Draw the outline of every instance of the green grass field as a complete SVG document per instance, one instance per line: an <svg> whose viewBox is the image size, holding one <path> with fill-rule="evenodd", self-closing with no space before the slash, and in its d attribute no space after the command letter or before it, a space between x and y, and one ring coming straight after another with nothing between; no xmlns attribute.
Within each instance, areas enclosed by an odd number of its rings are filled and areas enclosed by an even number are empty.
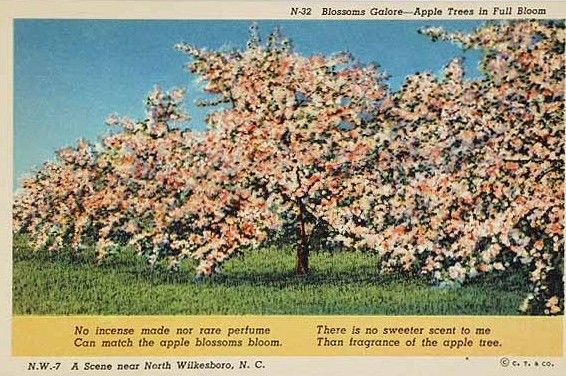
<svg viewBox="0 0 566 376"><path fill-rule="evenodd" d="M90 258L78 260L66 254L55 257L29 251L21 239L15 239L13 274L13 314L94 314L111 315L226 314L276 314L321 315L347 314L354 315L515 315L519 313L517 309L527 293L526 277L524 273L509 273L490 276L458 288L440 288L432 286L417 278L378 275L376 256L359 253L315 253L311 255L312 276L300 278L293 275L294 253L290 250L268 249L250 252L239 258L227 262L223 273L203 281L194 281L193 265L189 262L178 272L171 272L163 268L150 269L136 256L124 256L97 266Z"/></svg>

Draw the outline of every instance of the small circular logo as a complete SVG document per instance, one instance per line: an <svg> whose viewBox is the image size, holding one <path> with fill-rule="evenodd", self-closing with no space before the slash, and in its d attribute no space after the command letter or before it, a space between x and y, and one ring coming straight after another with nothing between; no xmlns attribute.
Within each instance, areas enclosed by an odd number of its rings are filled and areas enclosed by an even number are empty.
<svg viewBox="0 0 566 376"><path fill-rule="evenodd" d="M509 366L510 362L508 358L505 357L500 359L500 364L502 367L506 367Z"/></svg>

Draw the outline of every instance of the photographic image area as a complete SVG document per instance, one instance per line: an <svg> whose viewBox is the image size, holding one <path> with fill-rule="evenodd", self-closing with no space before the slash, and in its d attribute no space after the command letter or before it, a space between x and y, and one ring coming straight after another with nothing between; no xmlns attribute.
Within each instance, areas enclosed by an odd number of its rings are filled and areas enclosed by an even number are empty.
<svg viewBox="0 0 566 376"><path fill-rule="evenodd" d="M19 19L14 22L14 121L13 312L18 315L77 314L110 315L252 314L325 315L563 315L564 305L564 23L560 21L417 21L73 20Z"/></svg>

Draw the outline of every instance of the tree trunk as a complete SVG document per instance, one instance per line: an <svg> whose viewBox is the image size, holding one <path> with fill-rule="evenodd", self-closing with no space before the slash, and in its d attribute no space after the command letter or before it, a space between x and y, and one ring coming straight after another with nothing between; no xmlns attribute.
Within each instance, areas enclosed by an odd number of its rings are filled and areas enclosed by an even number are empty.
<svg viewBox="0 0 566 376"><path fill-rule="evenodd" d="M308 259L309 255L308 242L308 237L306 233L305 226L305 208L300 198L297 200L299 207L299 242L297 250L296 261L296 274L299 276L306 276L309 272L309 268Z"/></svg>

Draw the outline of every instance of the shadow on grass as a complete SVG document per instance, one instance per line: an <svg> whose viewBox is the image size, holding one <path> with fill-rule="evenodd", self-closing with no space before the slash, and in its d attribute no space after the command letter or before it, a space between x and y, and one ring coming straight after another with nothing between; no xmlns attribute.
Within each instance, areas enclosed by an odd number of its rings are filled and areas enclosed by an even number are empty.
<svg viewBox="0 0 566 376"><path fill-rule="evenodd" d="M344 270L334 273L329 273L315 270L311 270L311 274L304 276L297 276L292 270L288 271L266 272L257 271L253 274L245 274L241 273L235 274L221 274L208 278L205 277L198 280L199 283L220 284L227 286L256 285L271 286L300 285L307 286L327 284L339 285L340 284L359 284L386 283L387 279L375 272L373 275L368 273L359 273L359 268L355 268L358 270Z"/></svg>

